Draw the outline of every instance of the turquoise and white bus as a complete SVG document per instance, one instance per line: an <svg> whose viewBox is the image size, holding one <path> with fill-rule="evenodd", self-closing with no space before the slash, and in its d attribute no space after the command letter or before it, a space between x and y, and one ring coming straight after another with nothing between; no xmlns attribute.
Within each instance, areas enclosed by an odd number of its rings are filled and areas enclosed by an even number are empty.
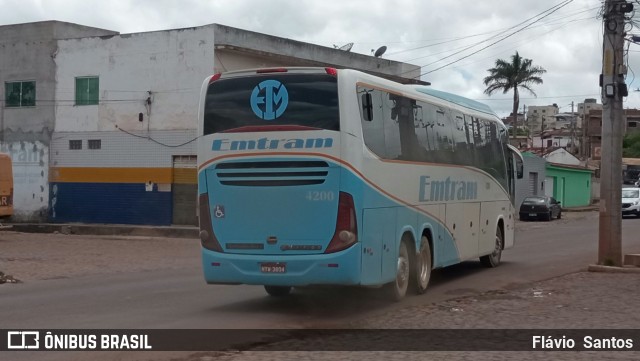
<svg viewBox="0 0 640 361"><path fill-rule="evenodd" d="M279 68L232 72L211 76L203 82L199 113L198 172L200 231L204 277L209 284L240 284L263 285L271 296L286 296L294 286L319 285L381 286L393 299L401 299L409 289L421 294L426 290L432 270L477 258L490 268L499 265L502 251L514 245L514 183L523 166L520 152L507 144L507 128L489 108L481 103L418 85L404 85L354 70L327 68Z"/></svg>

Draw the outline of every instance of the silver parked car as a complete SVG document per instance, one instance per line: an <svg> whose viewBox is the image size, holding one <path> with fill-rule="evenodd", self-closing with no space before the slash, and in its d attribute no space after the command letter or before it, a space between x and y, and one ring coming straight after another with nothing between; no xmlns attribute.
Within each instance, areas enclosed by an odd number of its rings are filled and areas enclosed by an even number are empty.
<svg viewBox="0 0 640 361"><path fill-rule="evenodd" d="M640 188L622 188L622 215L635 215L636 217L640 217Z"/></svg>

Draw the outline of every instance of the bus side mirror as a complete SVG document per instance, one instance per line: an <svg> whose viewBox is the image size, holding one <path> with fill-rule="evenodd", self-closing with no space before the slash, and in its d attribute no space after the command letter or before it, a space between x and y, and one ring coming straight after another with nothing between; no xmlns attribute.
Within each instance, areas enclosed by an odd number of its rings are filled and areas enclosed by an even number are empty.
<svg viewBox="0 0 640 361"><path fill-rule="evenodd" d="M367 121L372 121L373 119L373 110L372 97L370 93L366 93L362 94L362 101L363 119Z"/></svg>

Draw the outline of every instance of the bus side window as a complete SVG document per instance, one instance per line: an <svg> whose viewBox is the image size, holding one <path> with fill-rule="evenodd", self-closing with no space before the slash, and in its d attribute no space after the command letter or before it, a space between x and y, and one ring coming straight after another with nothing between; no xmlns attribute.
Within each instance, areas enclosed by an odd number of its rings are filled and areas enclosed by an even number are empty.
<svg viewBox="0 0 640 361"><path fill-rule="evenodd" d="M370 121L369 122L373 120L373 106L372 97L370 93L366 92L362 94L362 112L363 120L368 121Z"/></svg>
<svg viewBox="0 0 640 361"><path fill-rule="evenodd" d="M523 162L521 158L517 156L512 157L515 159L516 165L516 175L517 179L522 179L523 177Z"/></svg>

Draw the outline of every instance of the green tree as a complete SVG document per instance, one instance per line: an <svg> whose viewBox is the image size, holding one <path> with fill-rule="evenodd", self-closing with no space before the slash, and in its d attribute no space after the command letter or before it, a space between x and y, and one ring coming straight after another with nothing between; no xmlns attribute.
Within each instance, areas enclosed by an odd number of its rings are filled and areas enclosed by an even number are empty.
<svg viewBox="0 0 640 361"><path fill-rule="evenodd" d="M628 158L640 158L640 132L633 132L626 135L623 140L623 157Z"/></svg>
<svg viewBox="0 0 640 361"><path fill-rule="evenodd" d="M517 114L519 106L519 88L525 89L535 96L535 92L530 87L535 84L542 84L543 80L540 76L547 72L544 68L532 65L532 60L523 58L516 51L515 55L511 55L511 62L501 59L496 60L494 68L488 69L490 75L484 78L484 83L487 87L484 91L488 96L501 89L504 95L513 89L514 94L513 97L513 108L512 112L516 125L517 123Z"/></svg>

